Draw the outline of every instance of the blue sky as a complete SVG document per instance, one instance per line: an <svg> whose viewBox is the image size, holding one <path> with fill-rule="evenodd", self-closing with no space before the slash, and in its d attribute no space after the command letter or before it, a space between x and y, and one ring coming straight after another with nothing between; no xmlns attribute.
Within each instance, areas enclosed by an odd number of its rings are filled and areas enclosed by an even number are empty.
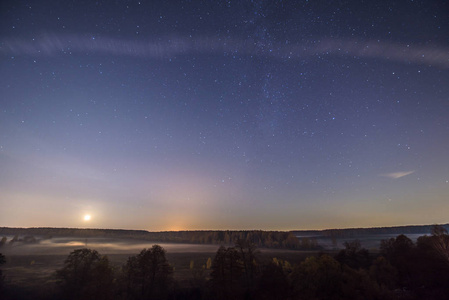
<svg viewBox="0 0 449 300"><path fill-rule="evenodd" d="M449 184L449 48L446 4L442 1L385 1L364 4L359 1L321 3L308 1L285 3L281 1L224 2L154 1L150 4L137 1L125 1L118 3L82 1L76 6L57 1L31 4L19 0L2 3L0 41L1 66L0 71L0 226L34 226L120 228L158 230L203 229L267 229L286 230L447 223ZM83 221L86 214L93 216L89 221Z"/></svg>

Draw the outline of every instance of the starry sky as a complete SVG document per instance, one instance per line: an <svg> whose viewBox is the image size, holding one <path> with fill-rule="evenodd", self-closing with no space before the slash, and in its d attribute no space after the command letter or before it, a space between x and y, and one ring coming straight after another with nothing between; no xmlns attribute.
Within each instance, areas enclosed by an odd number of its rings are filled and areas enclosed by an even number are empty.
<svg viewBox="0 0 449 300"><path fill-rule="evenodd" d="M1 1L0 27L0 226L29 227L34 226L144 229L148 230L245 229L290 230L448 223L449 207L449 5L446 1L177 1L19 1Z"/></svg>

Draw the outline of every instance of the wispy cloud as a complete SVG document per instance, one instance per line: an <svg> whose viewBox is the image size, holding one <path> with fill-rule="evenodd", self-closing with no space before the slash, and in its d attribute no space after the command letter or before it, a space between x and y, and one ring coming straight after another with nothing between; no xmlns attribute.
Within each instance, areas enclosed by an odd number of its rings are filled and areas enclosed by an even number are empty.
<svg viewBox="0 0 449 300"><path fill-rule="evenodd" d="M240 39L230 38L220 39L208 37L168 37L156 40L129 40L104 37L97 37L86 35L57 35L45 34L33 39L15 38L7 38L0 41L0 54L13 55L52 56L58 54L66 55L80 53L120 55L133 57L156 58L169 58L177 55L193 53L232 54L269 57L280 59L303 59L307 57L318 55L332 55L373 58L396 62L431 65L443 68L449 68L449 48L439 45L416 45L398 44L376 40L377 41L362 41L346 39L324 39L316 41L305 41L290 44L280 43L271 43L250 39Z"/></svg>
<svg viewBox="0 0 449 300"><path fill-rule="evenodd" d="M411 174L415 172L416 171L404 171L400 172L397 172L382 174L380 176L386 177L394 179L397 179Z"/></svg>

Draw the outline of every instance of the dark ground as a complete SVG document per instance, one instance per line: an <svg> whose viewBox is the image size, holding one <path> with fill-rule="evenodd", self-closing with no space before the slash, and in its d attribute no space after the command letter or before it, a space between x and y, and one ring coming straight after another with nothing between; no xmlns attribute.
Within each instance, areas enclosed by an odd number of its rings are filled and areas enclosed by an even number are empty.
<svg viewBox="0 0 449 300"><path fill-rule="evenodd" d="M61 269L68 254L54 254L56 249L52 248L51 254L41 254L43 249L39 248L38 254L14 254L14 252L23 253L23 251L3 251L6 258L6 262L2 267L3 272L7 289L15 295L20 295L25 299L30 299L31 295L47 298L53 294L55 294L56 284L55 274L56 270ZM208 258L213 259L219 246L213 247L205 246L204 249L196 248L194 252L190 247L192 245L186 245L186 252L180 252L180 245L176 245L176 250L170 252L170 246L167 247L167 258L170 264L174 269L174 278L179 286L188 288L194 276L194 272L190 267L192 260L194 263L194 269L202 269L206 264ZM305 251L260 249L259 257L262 263L270 261L275 257L289 262L293 265L298 263L306 257L317 253L315 252ZM134 252L134 249L128 253L122 253L118 254L110 253L106 254L117 273L130 256L136 255L140 251ZM206 280L209 276L210 270L204 269L203 275ZM64 248L62 252L68 252ZM103 254L99 249L100 254Z"/></svg>

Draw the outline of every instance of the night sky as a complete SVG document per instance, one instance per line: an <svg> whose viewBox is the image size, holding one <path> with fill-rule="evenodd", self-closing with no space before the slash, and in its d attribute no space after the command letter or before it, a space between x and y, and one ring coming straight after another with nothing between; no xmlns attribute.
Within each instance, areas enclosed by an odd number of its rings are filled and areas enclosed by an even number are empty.
<svg viewBox="0 0 449 300"><path fill-rule="evenodd" d="M75 1L2 1L0 13L0 226L23 227L38 226L112 228L157 230L232 229L290 230L448 223L449 208L449 4L444 1Z"/></svg>

